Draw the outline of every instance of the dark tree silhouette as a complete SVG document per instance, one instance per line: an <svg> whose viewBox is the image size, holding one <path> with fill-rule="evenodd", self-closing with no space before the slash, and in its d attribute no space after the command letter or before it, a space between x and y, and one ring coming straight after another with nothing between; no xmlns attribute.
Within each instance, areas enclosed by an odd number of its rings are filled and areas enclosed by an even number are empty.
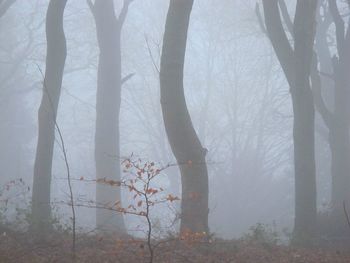
<svg viewBox="0 0 350 263"><path fill-rule="evenodd" d="M160 77L161 103L166 133L173 152L180 168L182 184L181 222L180 231L204 232L208 232L208 173L205 159L206 151L201 144L192 123L187 107L184 94L183 79L184 62L186 49L187 38L190 16L193 4L193 0L171 0L167 16L163 41L163 46L161 58Z"/></svg>
<svg viewBox="0 0 350 263"><path fill-rule="evenodd" d="M350 93L350 76L349 72L350 64L350 21L347 22L347 28L340 12L337 1L329 0L321 1L319 13L323 13L323 16L319 15L318 30L312 74L312 84L315 100L315 104L317 109L321 115L325 124L329 131L328 140L330 148L332 160L331 166L332 182L332 211L334 216L338 218L337 225L339 226L347 227L343 219L343 202L350 203L350 177L349 173L350 169L350 149L349 126L350 122L349 117L350 109L349 105ZM335 27L336 49L336 54L332 57L332 47L328 42L330 26L334 23ZM324 93L332 95L327 98ZM347 3L350 7L350 2Z"/></svg>
<svg viewBox="0 0 350 263"><path fill-rule="evenodd" d="M279 7L279 0L263 0L266 30L289 84L293 107L294 119L293 137L294 143L295 192L295 214L294 237L296 241L309 243L315 232L317 210L316 203L316 182L315 159L315 144L314 131L315 113L313 96L309 81L313 54L314 39L316 23L315 22L315 17L317 6L317 0L298 0L296 6L296 12L292 32L290 32L294 38L294 49L290 43L283 25Z"/></svg>
<svg viewBox="0 0 350 263"><path fill-rule="evenodd" d="M50 194L53 153L55 137L55 124L57 111L61 90L62 81L65 62L67 49L66 48L66 41L63 26L63 16L67 0L51 0L48 7L46 18L47 53L46 60L46 68L43 86L43 91L41 103L38 114L39 128L38 140L34 170L33 187L32 204L33 226L41 232L50 225L51 217Z"/></svg>
<svg viewBox="0 0 350 263"><path fill-rule="evenodd" d="M97 36L100 52L99 58L97 88L96 111L95 150L95 155L96 173L97 179L105 179L120 180L120 153L119 130L119 117L121 101L121 89L123 82L121 75L121 33L131 0L125 0L123 7L118 18L115 13L113 0L97 0L94 2L88 1L89 6L94 16L96 24ZM97 228L102 231L126 232L122 214L118 214L104 209L98 209L96 212L96 220ZM113 205L117 200L121 200L121 194L119 188L101 184L97 184L96 191L96 201L101 205Z"/></svg>

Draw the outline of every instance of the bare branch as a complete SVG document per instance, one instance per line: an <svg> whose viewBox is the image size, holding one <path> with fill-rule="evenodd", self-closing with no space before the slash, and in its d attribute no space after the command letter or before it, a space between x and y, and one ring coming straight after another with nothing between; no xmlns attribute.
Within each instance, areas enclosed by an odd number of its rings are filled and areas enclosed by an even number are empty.
<svg viewBox="0 0 350 263"><path fill-rule="evenodd" d="M135 75L135 73L131 73L127 75L128 76L123 77L121 81L121 85L123 85L130 79Z"/></svg>
<svg viewBox="0 0 350 263"><path fill-rule="evenodd" d="M95 6L93 2L91 1L93 0L86 0L87 3L92 14L95 16Z"/></svg>
<svg viewBox="0 0 350 263"><path fill-rule="evenodd" d="M261 31L265 34L267 34L267 32L264 22L260 9L260 7L258 3L256 3L255 10L256 15L258 19L259 25L261 29Z"/></svg>
<svg viewBox="0 0 350 263"><path fill-rule="evenodd" d="M119 28L122 28L122 24L123 25L127 15L129 5L135 0L124 0L124 3L121 11L118 18L118 22Z"/></svg>
<svg viewBox="0 0 350 263"><path fill-rule="evenodd" d="M145 39L148 51L149 54L154 67L156 70L159 76L160 72L159 66L157 66L157 64L152 53L148 40L147 36L145 34Z"/></svg>
<svg viewBox="0 0 350 263"><path fill-rule="evenodd" d="M0 2L0 19L4 14L5 16L5 14L8 10L16 1L17 0L4 0Z"/></svg>
<svg viewBox="0 0 350 263"><path fill-rule="evenodd" d="M285 23L288 30L292 36L294 35L293 28L294 26L291 18L289 14L287 6L285 2L285 0L279 0L279 5L283 19Z"/></svg>
<svg viewBox="0 0 350 263"><path fill-rule="evenodd" d="M294 87L295 76L294 57L294 51L288 39L285 31L283 27L282 21L279 10L278 4L278 0L263 0L263 4L265 17L265 23L269 38L282 67L288 81L290 87Z"/></svg>

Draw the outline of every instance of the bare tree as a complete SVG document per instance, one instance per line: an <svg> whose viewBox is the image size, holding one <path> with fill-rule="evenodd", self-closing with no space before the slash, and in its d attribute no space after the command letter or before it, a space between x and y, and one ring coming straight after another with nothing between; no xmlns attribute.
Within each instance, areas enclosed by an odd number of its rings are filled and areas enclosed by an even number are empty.
<svg viewBox="0 0 350 263"><path fill-rule="evenodd" d="M329 5L336 29L337 55L332 58L335 84L334 85L335 90L334 91L334 112L332 124L332 128L330 130L330 144L332 148L336 148L332 152L332 158L333 162L332 167L333 182L332 201L336 208L340 211L344 200L350 201L350 192L349 194L350 178L349 174L350 168L350 151L349 128L349 120L350 108L349 104L350 92L350 76L349 72L350 64L350 20L347 24L347 30L345 30L344 22L340 14L335 0L330 0Z"/></svg>
<svg viewBox="0 0 350 263"><path fill-rule="evenodd" d="M171 0L166 21L161 59L160 74L161 103L165 127L167 135L171 148L180 167L182 184L181 222L180 231L208 232L208 173L205 159L206 151L202 146L194 128L187 107L184 94L183 79L183 75L187 38L190 16L193 4L193 0Z"/></svg>
<svg viewBox="0 0 350 263"><path fill-rule="evenodd" d="M349 105L350 93L350 76L348 72L350 65L350 19L347 23L347 29L345 32L345 22L341 15L339 6L335 0L326 0L321 2L319 13L323 13L323 17L319 17L319 24L316 45L316 51L312 74L312 83L315 99L315 104L323 119L325 124L329 131L329 135L328 140L331 152L332 160L331 166L332 182L332 211L336 217L343 218L343 201L350 202L350 194L349 190L350 184L350 178L349 174L350 168L350 158L349 117L350 109ZM334 23L335 27L335 44L337 53L332 58L332 45L329 41L329 36L330 26ZM324 93L327 92L333 100L329 102L329 98ZM350 7L350 2L347 3Z"/></svg>
<svg viewBox="0 0 350 263"><path fill-rule="evenodd" d="M129 78L122 79L121 74L121 33L131 0L125 0L121 11L118 17L116 17L113 0L97 0L93 3L92 1L88 0L88 4L95 18L98 42L100 50L98 70L96 112L95 149L95 155L96 173L97 179L101 179L105 178L115 180L120 180L120 153L119 130L119 117L121 101L121 89L123 82ZM113 211L98 209L96 212L96 220L97 228L102 231L126 232L122 214L113 213ZM121 199L120 189L98 184L96 187L96 199L98 203L105 205L112 204Z"/></svg>
<svg viewBox="0 0 350 263"><path fill-rule="evenodd" d="M315 30L315 17L317 6L317 0L298 0L296 6L296 13L291 34L294 36L294 49L290 43L287 34L283 26L282 19L280 13L278 0L263 0L266 31L285 74L290 88L293 107L294 119L293 137L294 143L295 192L295 215L294 236L296 241L310 242L315 233L315 225L317 212L316 203L316 193L315 148L314 129L315 113L313 97L309 82L312 61Z"/></svg>
<svg viewBox="0 0 350 263"><path fill-rule="evenodd" d="M46 67L42 99L38 114L39 128L38 140L34 170L33 186L32 205L33 227L41 232L50 226L51 217L50 194L53 152L55 137L55 124L62 83L63 73L66 56L66 41L63 26L63 16L67 0L51 0L48 7L46 18L46 28L47 46Z"/></svg>

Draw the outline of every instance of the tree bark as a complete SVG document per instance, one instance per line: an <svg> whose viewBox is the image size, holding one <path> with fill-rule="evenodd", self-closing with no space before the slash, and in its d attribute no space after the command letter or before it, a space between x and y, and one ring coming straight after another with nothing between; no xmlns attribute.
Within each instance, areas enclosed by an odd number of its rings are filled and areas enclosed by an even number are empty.
<svg viewBox="0 0 350 263"><path fill-rule="evenodd" d="M208 223L208 173L205 159L206 151L201 144L192 123L187 107L184 94L183 79L184 64L188 31L190 16L193 4L193 0L171 0L167 16L163 41L163 46L161 59L160 76L161 102L164 123L167 135L171 148L180 168L182 184L181 220L180 231L205 232L209 232Z"/></svg>
<svg viewBox="0 0 350 263"><path fill-rule="evenodd" d="M97 82L96 115L95 146L95 153L96 175L97 179L104 179L119 181L121 176L120 169L119 112L120 114L122 80L121 75L121 32L130 1L125 1L124 5L119 17L116 17L113 0L96 0L94 4L90 1L88 2L95 19L96 24L97 36L100 52L99 58ZM126 232L123 215L115 212L104 209L97 209L96 214L96 224L99 231L107 233L115 232L120 233ZM99 205L106 206L113 206L121 197L120 188L113 186L104 185L98 183L96 187L96 201Z"/></svg>
<svg viewBox="0 0 350 263"><path fill-rule="evenodd" d="M269 37L289 83L292 100L294 117L293 129L294 151L295 185L295 214L294 237L297 242L309 243L315 233L316 217L317 213L316 202L316 185L314 124L315 114L313 96L310 86L310 74L313 50L315 30L315 16L317 5L317 0L298 0L297 4L293 30L294 40L294 50L291 46L282 24L278 6L278 0L263 0L266 27Z"/></svg>
<svg viewBox="0 0 350 263"><path fill-rule="evenodd" d="M39 128L38 140L34 168L32 203L33 226L38 230L42 231L50 227L51 217L50 195L52 164L55 136L55 124L57 111L61 90L62 81L66 55L66 41L63 26L63 15L67 0L51 0L48 9L46 19L47 53L46 60L46 68L43 86L43 93L41 103L38 114Z"/></svg>

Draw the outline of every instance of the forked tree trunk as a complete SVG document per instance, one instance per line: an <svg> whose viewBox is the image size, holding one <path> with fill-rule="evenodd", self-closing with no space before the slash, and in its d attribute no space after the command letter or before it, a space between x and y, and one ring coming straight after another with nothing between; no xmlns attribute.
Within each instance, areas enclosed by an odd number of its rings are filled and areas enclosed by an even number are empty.
<svg viewBox="0 0 350 263"><path fill-rule="evenodd" d="M179 165L181 174L182 186L181 220L180 231L204 232L208 233L208 173L205 159L206 151L202 146L194 129L187 107L184 94L183 79L184 64L187 38L190 16L193 4L193 0L171 0L167 16L164 34L160 73L161 104L166 132L172 150Z"/></svg>
<svg viewBox="0 0 350 263"><path fill-rule="evenodd" d="M100 51L98 69L96 109L95 151L96 175L97 179L105 179L120 181L120 153L119 130L119 117L121 101L121 88L122 84L121 71L121 32L130 1L125 1L123 8L118 18L116 17L113 0L96 0L94 4L90 1L88 2L96 22L97 37ZM106 209L96 209L96 221L97 229L102 232L109 233L117 232L120 233L126 232L124 222L123 215ZM96 190L96 201L99 206L112 207L116 202L121 200L121 192L119 187L111 186L97 183Z"/></svg>
<svg viewBox="0 0 350 263"><path fill-rule="evenodd" d="M317 5L317 0L298 0L297 3L293 32L294 38L294 50L291 46L284 30L279 11L278 0L263 0L266 27L269 37L289 83L292 100L294 117L293 131L294 151L295 185L295 214L294 237L297 242L310 243L315 233L316 219L317 212L316 203L316 186L314 126L315 116L315 112L312 92L310 86L310 73L312 60L315 30L315 16Z"/></svg>
<svg viewBox="0 0 350 263"><path fill-rule="evenodd" d="M42 232L50 226L51 218L50 193L52 170L52 164L55 136L55 122L60 95L64 68L66 56L66 43L63 25L63 15L67 0L51 0L48 9L46 19L47 53L46 60L46 68L43 89L42 99L38 114L39 128L38 140L34 170L32 201L32 205L33 227Z"/></svg>
<svg viewBox="0 0 350 263"><path fill-rule="evenodd" d="M329 142L332 159L331 167L332 181L332 204L333 220L335 219L340 230L343 231L347 227L344 219L343 202L350 204L350 177L349 173L350 169L350 151L349 124L350 106L349 107L350 94L350 28L345 32L344 22L339 12L337 2L333 0L329 0L328 10L324 11L324 18L321 23L317 40L317 53L320 65L321 72L325 72L333 76L333 78L320 76L317 72L314 73L313 82L314 91L317 91L315 101L319 111L329 131ZM337 56L331 57L331 48L328 43L328 33L331 23L335 24L337 44ZM334 93L332 107L329 107L322 96L322 86L324 86L324 91ZM317 66L318 65L314 65L314 71L317 71Z"/></svg>

